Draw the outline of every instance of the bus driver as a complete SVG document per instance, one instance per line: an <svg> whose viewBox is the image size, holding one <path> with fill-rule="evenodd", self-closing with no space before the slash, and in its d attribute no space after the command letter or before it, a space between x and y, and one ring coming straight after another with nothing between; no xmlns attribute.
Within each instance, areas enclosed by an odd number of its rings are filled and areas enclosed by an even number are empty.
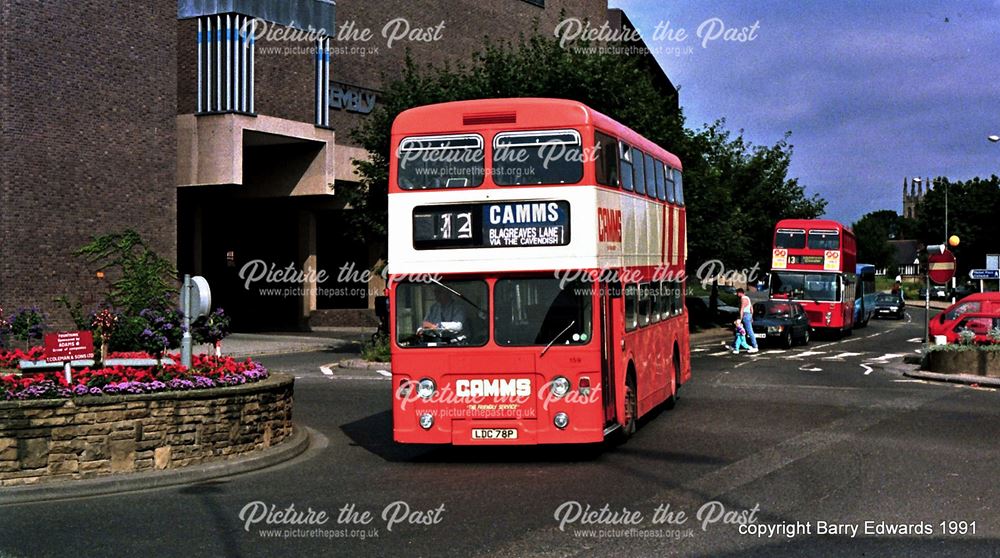
<svg viewBox="0 0 1000 558"><path fill-rule="evenodd" d="M435 296L436 302L432 304L424 318L422 325L423 329L442 329L454 332L461 332L466 319L464 310L455 299L451 292L443 289L437 289Z"/></svg>

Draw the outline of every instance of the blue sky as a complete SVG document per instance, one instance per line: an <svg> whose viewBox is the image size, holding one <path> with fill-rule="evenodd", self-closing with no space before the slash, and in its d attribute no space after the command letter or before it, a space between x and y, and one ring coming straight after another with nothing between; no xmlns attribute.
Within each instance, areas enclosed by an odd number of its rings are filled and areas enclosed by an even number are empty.
<svg viewBox="0 0 1000 558"><path fill-rule="evenodd" d="M723 116L731 130L744 129L746 138L757 144L773 144L788 130L795 148L791 172L811 192L828 199L827 216L849 224L865 213L880 209L901 210L901 189L904 176L945 176L959 180L1000 173L1000 145L986 141L989 134L1000 134L1000 0L960 2L829 2L662 0L611 0L611 7L622 8L639 30L672 81L678 86L688 126L696 128ZM697 28L714 17L727 28L758 26L754 40L743 42L716 40L701 44L711 22L706 24L700 40ZM686 30L686 40L652 40L655 27L669 23L669 30Z"/></svg>

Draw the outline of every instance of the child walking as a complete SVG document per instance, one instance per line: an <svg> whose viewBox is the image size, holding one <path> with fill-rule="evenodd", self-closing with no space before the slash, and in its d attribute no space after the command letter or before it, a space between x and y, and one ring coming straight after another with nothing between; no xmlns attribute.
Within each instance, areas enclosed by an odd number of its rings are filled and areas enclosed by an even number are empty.
<svg viewBox="0 0 1000 558"><path fill-rule="evenodd" d="M752 352L751 347L747 342L747 333L741 320L738 319L733 322L734 330L733 354L739 354L741 348L745 348L748 352Z"/></svg>

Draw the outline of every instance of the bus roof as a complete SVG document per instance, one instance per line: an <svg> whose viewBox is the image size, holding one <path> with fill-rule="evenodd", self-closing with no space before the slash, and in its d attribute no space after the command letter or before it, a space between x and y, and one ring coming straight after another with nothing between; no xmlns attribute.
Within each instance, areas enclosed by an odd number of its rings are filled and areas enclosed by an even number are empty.
<svg viewBox="0 0 1000 558"><path fill-rule="evenodd" d="M570 126L591 126L610 133L629 144L660 158L674 168L683 170L679 158L626 126L578 101L550 98L500 98L457 101L428 105L409 109L397 115L392 127L393 136L457 133L487 129L503 130L522 129L546 129Z"/></svg>
<svg viewBox="0 0 1000 558"><path fill-rule="evenodd" d="M777 223L776 228L811 229L829 229L844 230L853 235L851 229L836 221L824 219L783 219Z"/></svg>

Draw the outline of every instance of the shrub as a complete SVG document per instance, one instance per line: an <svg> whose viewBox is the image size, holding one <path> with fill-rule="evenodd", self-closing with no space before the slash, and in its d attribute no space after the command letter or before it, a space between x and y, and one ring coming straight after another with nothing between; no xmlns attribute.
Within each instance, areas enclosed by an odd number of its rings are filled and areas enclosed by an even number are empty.
<svg viewBox="0 0 1000 558"><path fill-rule="evenodd" d="M26 344L30 344L34 341L41 341L43 337L46 326L46 315L37 307L19 309L10 320L10 330L12 335Z"/></svg>
<svg viewBox="0 0 1000 558"><path fill-rule="evenodd" d="M362 345L361 352L362 357L367 361L382 362L390 362L390 346L388 336L384 335L377 335L372 340L367 342Z"/></svg>
<svg viewBox="0 0 1000 558"><path fill-rule="evenodd" d="M990 342L995 344L1000 342L1000 327L994 327L989 330L988 334L988 338Z"/></svg>
<svg viewBox="0 0 1000 558"><path fill-rule="evenodd" d="M975 343L976 337L976 333L968 329L964 329L959 332L957 342L962 345L970 345Z"/></svg>
<svg viewBox="0 0 1000 558"><path fill-rule="evenodd" d="M192 335L195 342L201 344L209 344L214 345L221 341L231 333L230 324L231 320L222 308L218 308L206 316L199 317L192 325Z"/></svg>
<svg viewBox="0 0 1000 558"><path fill-rule="evenodd" d="M143 310L149 308L164 310L170 306L170 302L176 295L176 270L172 263L164 259L147 247L138 233L132 230L94 237L92 241L79 249L76 253L87 258L89 262L99 264L98 270L117 269L117 278L111 284L109 294L109 302L129 315L137 315Z"/></svg>
<svg viewBox="0 0 1000 558"><path fill-rule="evenodd" d="M179 347L183 333L182 323L183 315L181 311L176 309L162 310L147 308L140 311L140 317L145 320L145 326L138 336L143 349L147 351L156 358L162 358L163 353L170 349Z"/></svg>
<svg viewBox="0 0 1000 558"><path fill-rule="evenodd" d="M0 348L5 347L7 343L7 339L10 333L10 323L4 315L4 311L2 307L0 307Z"/></svg>
<svg viewBox="0 0 1000 558"><path fill-rule="evenodd" d="M140 336L147 326L147 322L144 317L137 316L122 316L116 324L108 339L109 351L129 352L136 351L143 351L145 346L141 340Z"/></svg>

